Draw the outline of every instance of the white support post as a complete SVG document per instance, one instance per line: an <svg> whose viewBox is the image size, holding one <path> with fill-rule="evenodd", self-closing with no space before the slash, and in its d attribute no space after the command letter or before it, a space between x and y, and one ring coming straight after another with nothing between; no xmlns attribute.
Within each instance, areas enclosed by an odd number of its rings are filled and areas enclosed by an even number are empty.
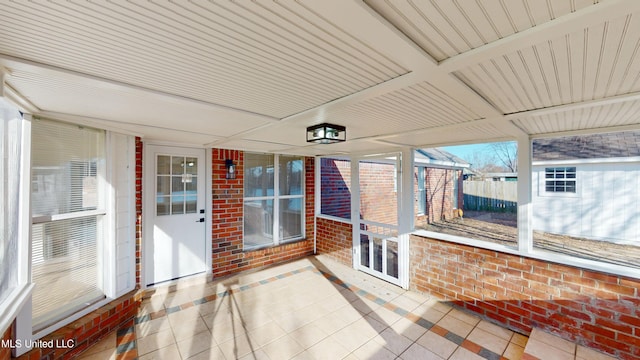
<svg viewBox="0 0 640 360"><path fill-rule="evenodd" d="M414 150L410 148L404 148L401 153L400 163L398 176L401 186L399 187L398 202L399 250L398 258L399 260L399 278L400 286L406 289L409 287L410 247L410 234L414 227L414 185L413 181L414 167Z"/></svg>
<svg viewBox="0 0 640 360"><path fill-rule="evenodd" d="M526 254L531 253L533 249L532 216L532 174L531 170L532 158L532 150L531 139L527 136L520 136L517 141L518 151L518 178L517 191L518 211L517 215L518 237L518 249L521 253Z"/></svg>
<svg viewBox="0 0 640 360"><path fill-rule="evenodd" d="M360 197L359 174L359 157L350 157L351 171L351 220L353 237L352 252L352 260L353 268L358 270L360 259L360 232L359 228L360 224Z"/></svg>

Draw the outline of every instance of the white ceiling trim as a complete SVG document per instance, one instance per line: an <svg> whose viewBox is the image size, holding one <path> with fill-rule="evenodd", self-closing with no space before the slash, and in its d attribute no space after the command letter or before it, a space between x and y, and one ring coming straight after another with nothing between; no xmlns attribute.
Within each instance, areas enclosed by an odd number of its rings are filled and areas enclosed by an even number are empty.
<svg viewBox="0 0 640 360"><path fill-rule="evenodd" d="M0 53L0 60L17 63L28 68L35 73L50 72L54 72L58 75L62 75L68 77L72 77L74 80L81 79L88 81L95 85L96 81L104 86L113 87L122 90L135 90L144 92L149 94L160 95L182 101L185 101L206 106L216 110L230 111L257 117L264 121L275 122L280 120L274 117L245 110L226 106L188 97L139 86L76 71L36 62Z"/></svg>

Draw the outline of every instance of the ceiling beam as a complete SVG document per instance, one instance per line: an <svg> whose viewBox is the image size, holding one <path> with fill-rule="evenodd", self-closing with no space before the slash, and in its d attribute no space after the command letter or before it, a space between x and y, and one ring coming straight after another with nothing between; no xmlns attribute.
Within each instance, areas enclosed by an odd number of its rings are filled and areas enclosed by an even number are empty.
<svg viewBox="0 0 640 360"><path fill-rule="evenodd" d="M561 35L576 32L593 25L601 23L606 19L622 17L640 10L640 0L610 0L605 2L601 2L572 13L559 17L553 20L492 42L442 61L438 66L442 71L451 73L485 61L494 58L553 39Z"/></svg>

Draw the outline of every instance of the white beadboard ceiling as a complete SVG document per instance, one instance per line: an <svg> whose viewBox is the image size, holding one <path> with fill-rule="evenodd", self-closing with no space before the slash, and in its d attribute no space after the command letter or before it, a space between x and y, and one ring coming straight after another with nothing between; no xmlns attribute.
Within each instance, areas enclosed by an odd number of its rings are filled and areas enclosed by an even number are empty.
<svg viewBox="0 0 640 360"><path fill-rule="evenodd" d="M56 2L36 0L32 1L0 1L0 71L4 72L5 95L27 112L40 116L80 123L142 136L146 141L308 155L384 151L402 146L423 147L583 132L624 130L640 126L640 0L346 0L94 1L73 0ZM305 143L305 127L324 121L347 126L347 143L318 146Z"/></svg>

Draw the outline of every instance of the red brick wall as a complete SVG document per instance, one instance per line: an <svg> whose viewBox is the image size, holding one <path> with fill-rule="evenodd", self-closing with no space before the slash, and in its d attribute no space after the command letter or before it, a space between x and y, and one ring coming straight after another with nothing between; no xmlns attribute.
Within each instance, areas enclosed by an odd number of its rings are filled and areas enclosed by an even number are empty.
<svg viewBox="0 0 640 360"><path fill-rule="evenodd" d="M326 158L321 158L321 192L322 196L321 209L321 214L329 215L341 218L349 219L351 215L351 161L345 160Z"/></svg>
<svg viewBox="0 0 640 360"><path fill-rule="evenodd" d="M126 323L131 322L137 314L141 301L141 293L133 291L128 294L114 301L62 328L46 336L41 340L45 341L54 340L54 344L64 344L73 345L69 348L36 348L18 358L23 360L30 359L67 359L75 357L90 347L98 342L108 334L116 330Z"/></svg>
<svg viewBox="0 0 640 360"><path fill-rule="evenodd" d="M0 360L10 359L11 357L11 349L10 347L6 347L0 346ZM9 328L5 330L5 331L1 338L5 343L12 339L12 326L9 326Z"/></svg>
<svg viewBox="0 0 640 360"><path fill-rule="evenodd" d="M212 158L213 175L212 184L213 205L212 224L212 260L214 276L223 276L250 269L257 268L298 258L309 255L313 253L313 203L314 183L313 179L314 167L314 158L305 158L306 184L305 194L306 198L306 240L254 251L243 251L243 180L244 152L235 150L212 149ZM236 165L236 180L226 179L225 159L232 159Z"/></svg>
<svg viewBox="0 0 640 360"><path fill-rule="evenodd" d="M360 188L360 205L361 213L366 220L390 224L397 224L397 195L394 177L396 167L392 164L387 164L371 162L361 162L359 166Z"/></svg>
<svg viewBox="0 0 640 360"><path fill-rule="evenodd" d="M412 235L410 244L410 288L414 290L438 296L517 331L528 333L534 326L567 339L608 353L619 359L640 359L640 280L632 279L488 250Z"/></svg>
<svg viewBox="0 0 640 360"><path fill-rule="evenodd" d="M430 168L425 168L425 186L427 215L417 216L416 221L417 226L435 222L445 219L450 219L458 216L454 211L454 207L461 208L462 200L462 178L460 170ZM458 194L453 194L454 187L453 180L454 171L458 172ZM416 185L416 195L417 193L417 183ZM418 180L416 175L416 182Z"/></svg>
<svg viewBox="0 0 640 360"><path fill-rule="evenodd" d="M142 205L143 201L142 194L143 145L141 138L137 137L135 139L135 197L136 219L135 223L136 229L135 228L136 244L136 257L135 259L136 267L135 271L136 275L136 286L138 289L141 285L141 268L142 256L141 252L142 246Z"/></svg>
<svg viewBox="0 0 640 360"><path fill-rule="evenodd" d="M316 218L316 224L317 236L316 234L317 250L317 254L326 254L335 260L348 266L352 266L352 242L353 236L351 224L322 218Z"/></svg>

